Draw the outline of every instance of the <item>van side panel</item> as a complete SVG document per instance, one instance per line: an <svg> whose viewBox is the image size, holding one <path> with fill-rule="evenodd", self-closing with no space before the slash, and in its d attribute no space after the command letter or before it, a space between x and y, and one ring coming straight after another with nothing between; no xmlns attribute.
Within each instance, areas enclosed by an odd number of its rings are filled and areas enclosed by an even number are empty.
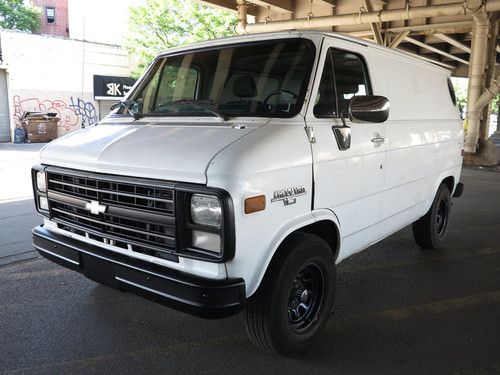
<svg viewBox="0 0 500 375"><path fill-rule="evenodd" d="M375 243L417 220L429 210L439 185L444 178L453 176L455 184L459 182L462 162L461 152L463 145L463 128L457 107L452 102L447 83L449 72L431 64L372 44L361 49L357 45L345 49L358 50L365 57L374 95L386 96L390 102L390 117L384 124L386 155L384 166L384 183L380 221L360 231L351 234L344 231L342 217L339 216L341 228L342 244L339 255L338 261ZM353 129L358 124L352 124Z"/></svg>
<svg viewBox="0 0 500 375"><path fill-rule="evenodd" d="M463 145L463 129L458 110L452 101L447 84L449 73L445 70L382 51L372 49L368 62L375 94L387 96L391 104L389 121L385 122L387 155L385 169L384 197L381 218L386 220L406 210L412 210L415 214L407 219L408 224L424 215L430 207L438 186L443 179L449 176L454 176L455 184L459 181L462 161L461 152Z"/></svg>
<svg viewBox="0 0 500 375"><path fill-rule="evenodd" d="M385 144L372 142L372 139L385 137L385 123L354 123L349 118L343 119L350 130L351 143L348 149L340 150L331 126L343 126L341 118L325 116L315 116L313 103L321 101L320 87L324 69L328 69L327 54L330 47L334 54L338 51L353 53L360 62L366 62L368 69L370 65L370 47L335 38L326 38L323 44L323 52L320 60L316 81L312 91L306 120L307 126L314 128L315 140L311 145L314 162L314 178L315 186L314 209L329 209L338 217L340 224L341 248L338 257L345 258L381 238L377 232L366 235L368 228L374 228L380 221L384 187L384 167L386 155ZM335 80L348 81L350 75L342 76L346 71L338 68L335 72ZM374 79L370 71L369 78Z"/></svg>

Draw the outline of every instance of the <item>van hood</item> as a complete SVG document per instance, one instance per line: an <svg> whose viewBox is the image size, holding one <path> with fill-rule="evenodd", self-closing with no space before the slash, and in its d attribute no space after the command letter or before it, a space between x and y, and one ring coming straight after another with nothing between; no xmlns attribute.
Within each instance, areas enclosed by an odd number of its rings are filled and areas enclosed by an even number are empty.
<svg viewBox="0 0 500 375"><path fill-rule="evenodd" d="M223 123L192 125L194 124L124 123L102 124L77 131L69 134L50 143L41 151L40 158L43 164L102 173L206 184L206 171L211 160L224 148L253 131L264 123L242 126Z"/></svg>

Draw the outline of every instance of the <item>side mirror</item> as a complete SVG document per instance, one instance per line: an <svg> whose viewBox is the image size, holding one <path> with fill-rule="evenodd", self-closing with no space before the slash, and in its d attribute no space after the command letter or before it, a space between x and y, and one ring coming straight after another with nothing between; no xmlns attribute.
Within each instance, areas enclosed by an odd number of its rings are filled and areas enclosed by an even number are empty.
<svg viewBox="0 0 500 375"><path fill-rule="evenodd" d="M357 123L369 122L376 123L380 123L384 122L388 119L390 103L386 97L382 96L355 96L350 100L349 107L349 117L352 122Z"/></svg>
<svg viewBox="0 0 500 375"><path fill-rule="evenodd" d="M121 107L122 103L119 101L117 102L116 102L110 106L110 110L113 110L117 108Z"/></svg>

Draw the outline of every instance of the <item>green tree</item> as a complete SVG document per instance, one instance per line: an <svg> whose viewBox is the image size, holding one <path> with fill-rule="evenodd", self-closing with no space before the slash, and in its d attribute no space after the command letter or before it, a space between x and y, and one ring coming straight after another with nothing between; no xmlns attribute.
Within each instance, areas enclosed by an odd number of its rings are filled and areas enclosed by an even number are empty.
<svg viewBox="0 0 500 375"><path fill-rule="evenodd" d="M466 111L467 98L468 84L468 80L460 78L452 78L452 82L454 87L458 105L462 113ZM499 95L492 99L490 109L491 113L498 113Z"/></svg>
<svg viewBox="0 0 500 375"><path fill-rule="evenodd" d="M233 35L237 20L236 16L232 13L187 0L147 0L144 5L130 8L129 29L129 34L126 45L128 51L139 59L138 71L133 72L137 77L155 56L165 49L189 43Z"/></svg>
<svg viewBox="0 0 500 375"><path fill-rule="evenodd" d="M460 79L452 78L453 88L454 86L455 95L457 99L457 103L461 113L464 113L466 109L467 97L467 80L459 78Z"/></svg>
<svg viewBox="0 0 500 375"><path fill-rule="evenodd" d="M24 5L23 0L0 0L0 28L32 32L38 31L40 27L40 22L39 9L34 7Z"/></svg>
<svg viewBox="0 0 500 375"><path fill-rule="evenodd" d="M491 105L491 112L494 113L498 113L498 107L499 99L499 95L498 95L492 100Z"/></svg>

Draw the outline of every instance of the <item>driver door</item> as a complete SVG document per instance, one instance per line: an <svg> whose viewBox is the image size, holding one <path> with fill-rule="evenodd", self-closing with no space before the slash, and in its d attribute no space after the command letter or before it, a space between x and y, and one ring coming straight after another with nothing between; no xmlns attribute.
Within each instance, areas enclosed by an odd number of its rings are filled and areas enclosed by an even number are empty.
<svg viewBox="0 0 500 375"><path fill-rule="evenodd" d="M320 62L320 70L313 89L313 93L306 118L307 126L313 128L315 141L312 145L314 172L314 209L327 208L334 212L340 223L343 242L340 257L343 258L367 246L380 238L381 234L375 225L381 220L381 215L384 180L384 166L386 155L383 124L371 123L352 123L348 117L349 100L356 95L372 95L367 67L364 57L356 51L349 51L330 46L325 39L326 48ZM346 148L335 135L336 129L341 127L350 134L351 140L350 147Z"/></svg>

